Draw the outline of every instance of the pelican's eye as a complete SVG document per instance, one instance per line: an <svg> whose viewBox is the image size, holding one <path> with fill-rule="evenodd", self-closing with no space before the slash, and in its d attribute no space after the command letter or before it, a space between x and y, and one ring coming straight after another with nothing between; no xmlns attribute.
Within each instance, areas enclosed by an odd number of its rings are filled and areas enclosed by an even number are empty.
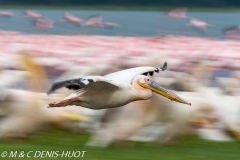
<svg viewBox="0 0 240 160"><path fill-rule="evenodd" d="M146 77L145 82L149 82L150 80L151 79L147 78Z"/></svg>

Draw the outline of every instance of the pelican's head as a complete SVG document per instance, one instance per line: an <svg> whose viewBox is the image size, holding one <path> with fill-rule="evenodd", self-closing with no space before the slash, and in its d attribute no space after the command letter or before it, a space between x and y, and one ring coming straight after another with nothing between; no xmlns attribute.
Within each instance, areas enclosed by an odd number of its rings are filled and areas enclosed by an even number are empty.
<svg viewBox="0 0 240 160"><path fill-rule="evenodd" d="M186 104L191 105L191 103L186 102L186 101L172 92L162 87L158 84L150 77L142 75L138 76L136 80L137 80L137 82L141 87L149 89L154 92L163 96L173 101L176 101L177 102Z"/></svg>

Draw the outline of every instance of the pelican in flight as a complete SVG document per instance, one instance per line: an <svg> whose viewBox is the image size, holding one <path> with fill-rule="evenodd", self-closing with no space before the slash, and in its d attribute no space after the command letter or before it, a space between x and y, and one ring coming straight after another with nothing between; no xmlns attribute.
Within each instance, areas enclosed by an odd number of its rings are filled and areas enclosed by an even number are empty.
<svg viewBox="0 0 240 160"><path fill-rule="evenodd" d="M192 104L185 101L185 100L168 90L165 89L156 83L152 78L154 72L164 71L167 67L167 63L165 62L162 68L146 66L142 67L138 67L124 70L116 72L103 76L88 76L76 79L72 79L53 83L53 84L48 91L47 94L49 94L58 89L64 87L74 91L73 93L61 101L57 102L52 102L48 104L48 107L63 107L69 105L74 105L81 106L86 108L95 109L99 109L119 107L127 104L134 101L141 100L146 100L151 98L154 92L155 92L171 100L190 105Z"/></svg>

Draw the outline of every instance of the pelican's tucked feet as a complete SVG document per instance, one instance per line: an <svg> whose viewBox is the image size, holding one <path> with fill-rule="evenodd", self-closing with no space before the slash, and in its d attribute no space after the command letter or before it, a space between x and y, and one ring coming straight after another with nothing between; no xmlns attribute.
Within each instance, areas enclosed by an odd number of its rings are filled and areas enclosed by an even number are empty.
<svg viewBox="0 0 240 160"><path fill-rule="evenodd" d="M64 107L71 104L72 102L80 100L77 98L79 97L71 97L73 98L63 100L58 102L52 102L48 104L48 108L59 107Z"/></svg>
<svg viewBox="0 0 240 160"><path fill-rule="evenodd" d="M49 109L50 108L57 107L64 107L70 103L71 101L70 100L72 99L65 99L67 100L63 100L58 102L52 102L48 104Z"/></svg>

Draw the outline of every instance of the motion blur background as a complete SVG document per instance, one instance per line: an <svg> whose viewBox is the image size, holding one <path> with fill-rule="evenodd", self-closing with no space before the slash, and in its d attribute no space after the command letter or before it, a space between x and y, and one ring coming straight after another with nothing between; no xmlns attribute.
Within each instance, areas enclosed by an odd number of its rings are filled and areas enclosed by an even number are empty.
<svg viewBox="0 0 240 160"><path fill-rule="evenodd" d="M239 151L240 129L240 44L239 40L240 36L239 20L240 16L240 1L234 0L164 0L160 1L156 0L147 1L141 0L134 1L130 0L119 1L113 0L43 0L39 1L27 0L0 0L0 80L0 151L87 151L82 159L129 159L133 160L146 159L236 159L240 157ZM91 75L103 75L116 71L133 67L149 65L161 67L166 60L169 69L156 75L154 79L165 88L170 89L193 104L191 107L154 95L151 100L134 102L119 108L99 110L92 110L74 106L59 108L46 108L49 102L58 101L71 93L66 89L62 89L47 97L45 93L52 82L67 79ZM30 159L26 157L20 159Z"/></svg>

